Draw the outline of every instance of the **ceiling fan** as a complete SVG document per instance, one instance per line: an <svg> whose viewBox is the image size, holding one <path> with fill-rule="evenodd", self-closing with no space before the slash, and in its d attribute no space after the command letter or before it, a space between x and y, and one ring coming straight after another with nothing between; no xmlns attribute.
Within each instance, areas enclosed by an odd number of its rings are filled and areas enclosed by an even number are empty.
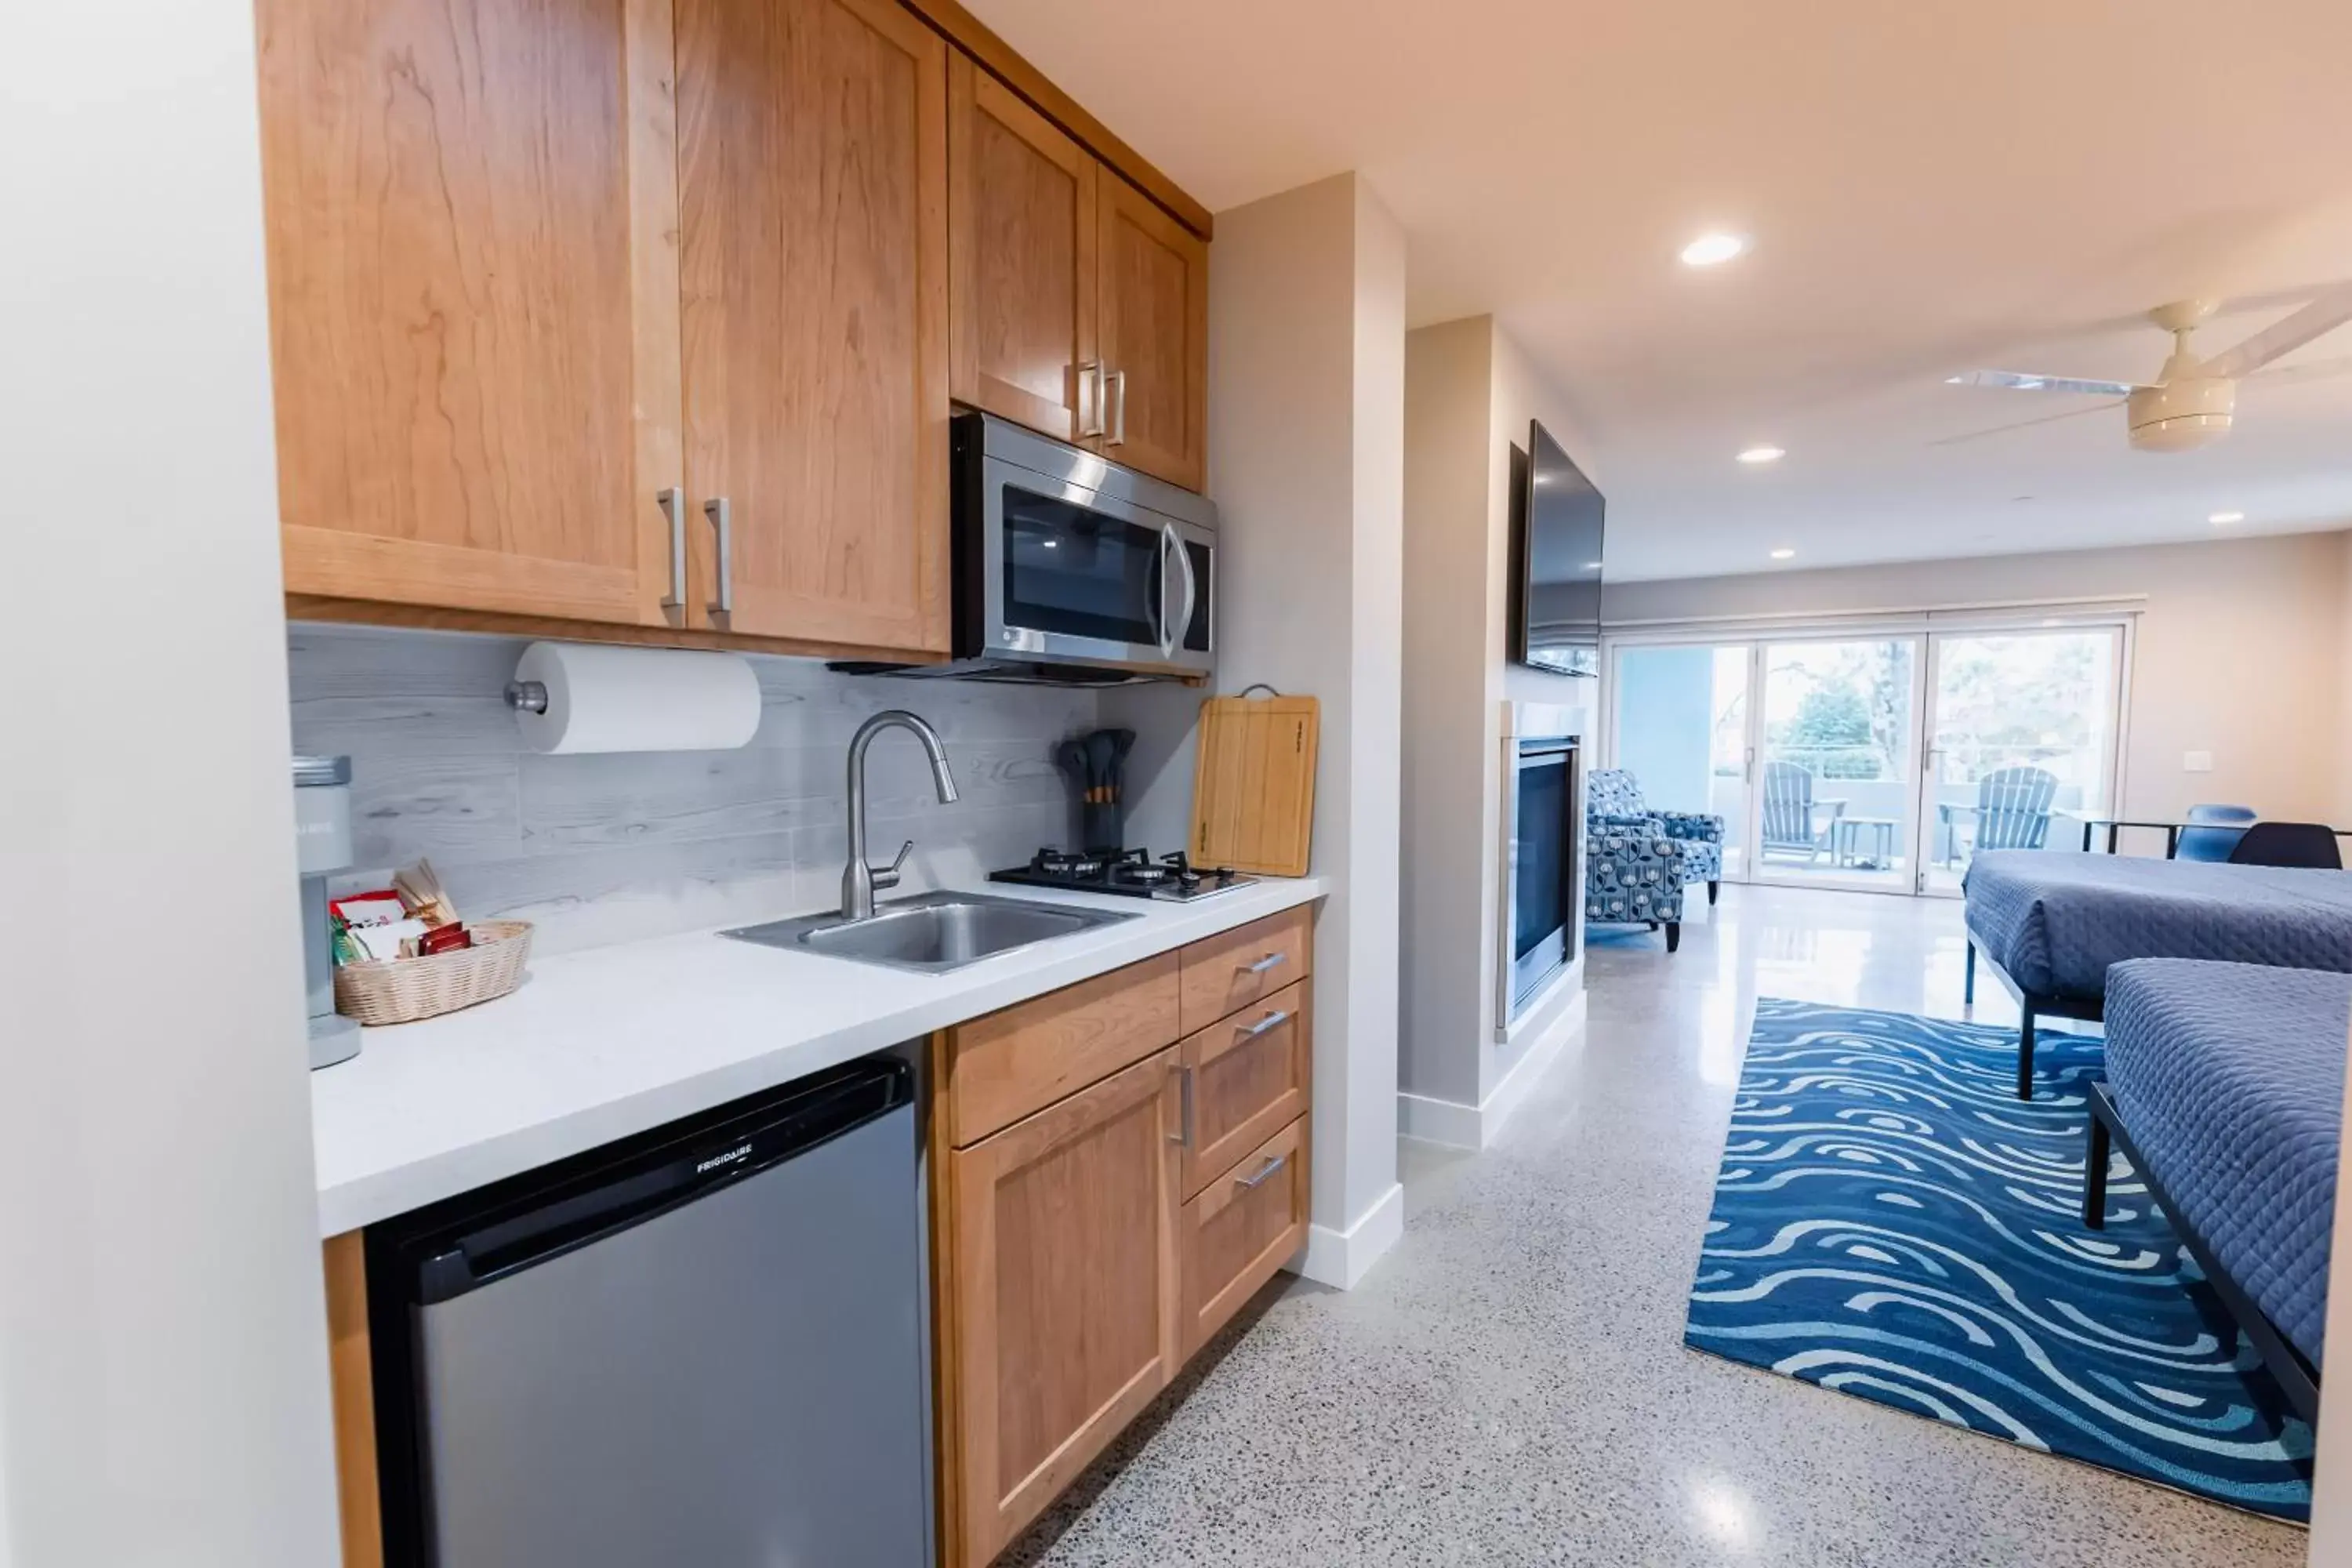
<svg viewBox="0 0 2352 1568"><path fill-rule="evenodd" d="M2152 384L2132 384L1993 370L1974 371L1946 377L1948 384L1990 387L2028 392L2103 395L2121 399L1930 443L1948 445L2118 406L2126 407L2130 445L2138 451L2187 451L2221 439L2232 426L2238 384L2246 379L2310 378L2352 371L2352 359L2263 372L2263 367L2352 320L2352 283L2325 289L2302 308L2230 349L2201 361L2189 349L2190 333L2218 309L2218 301L2203 300L2168 303L2147 313L2156 325L2173 334L2176 345Z"/></svg>

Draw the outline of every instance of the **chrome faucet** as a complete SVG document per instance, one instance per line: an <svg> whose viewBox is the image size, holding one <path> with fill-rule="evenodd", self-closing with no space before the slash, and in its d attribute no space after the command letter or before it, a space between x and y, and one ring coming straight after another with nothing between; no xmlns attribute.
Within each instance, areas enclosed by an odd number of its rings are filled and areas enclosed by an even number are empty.
<svg viewBox="0 0 2352 1568"><path fill-rule="evenodd" d="M915 841L908 839L888 867L872 867L866 860L866 796L865 760L868 745L882 730L895 726L909 730L925 747L940 804L955 803L958 793L940 739L930 725L916 714L898 709L877 713L864 722L853 737L847 754L847 859L842 881L841 919L858 921L874 916L874 892L896 886Z"/></svg>

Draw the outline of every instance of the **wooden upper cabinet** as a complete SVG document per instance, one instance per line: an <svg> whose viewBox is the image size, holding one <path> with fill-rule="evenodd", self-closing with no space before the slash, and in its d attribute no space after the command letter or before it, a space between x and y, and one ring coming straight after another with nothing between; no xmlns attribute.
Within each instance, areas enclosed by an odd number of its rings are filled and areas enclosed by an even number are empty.
<svg viewBox="0 0 2352 1568"><path fill-rule="evenodd" d="M258 0L257 17L276 417L286 588L290 594L660 626L670 586L669 531L656 492L677 483L677 289L670 227L675 169L667 90L671 45L667 0Z"/></svg>
<svg viewBox="0 0 2352 1568"><path fill-rule="evenodd" d="M1094 387L1097 164L1085 149L959 52L950 58L950 231L953 394L957 399L1066 441L1087 435Z"/></svg>
<svg viewBox="0 0 2352 1568"><path fill-rule="evenodd" d="M948 433L947 58L943 40L893 0L676 0L680 259L687 485L693 498L698 620L722 630L862 649L945 652L949 643ZM718 613L718 539L702 509L723 497L730 511L731 614Z"/></svg>
<svg viewBox="0 0 2352 1568"><path fill-rule="evenodd" d="M1111 458L1190 489L1202 489L1205 477L1207 348L1207 245L1126 181L1106 170L1098 183L1098 348L1109 382L1100 447Z"/></svg>
<svg viewBox="0 0 2352 1568"><path fill-rule="evenodd" d="M1180 1298L1177 1084L1172 1047L1142 1060L971 1147L948 1153L953 1247L948 1409L950 1568L976 1568L992 1561L1170 1381L1179 1362Z"/></svg>

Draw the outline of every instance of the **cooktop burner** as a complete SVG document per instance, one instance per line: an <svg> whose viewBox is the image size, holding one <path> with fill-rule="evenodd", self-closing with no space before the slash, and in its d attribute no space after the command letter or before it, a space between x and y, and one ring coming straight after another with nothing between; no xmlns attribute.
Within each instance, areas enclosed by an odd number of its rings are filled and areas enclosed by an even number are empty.
<svg viewBox="0 0 2352 1568"><path fill-rule="evenodd" d="M1042 847L1026 865L991 873L991 880L1036 886L1049 886L1186 902L1249 884L1257 879L1225 868L1194 868L1182 850L1154 857L1147 849L1070 851Z"/></svg>

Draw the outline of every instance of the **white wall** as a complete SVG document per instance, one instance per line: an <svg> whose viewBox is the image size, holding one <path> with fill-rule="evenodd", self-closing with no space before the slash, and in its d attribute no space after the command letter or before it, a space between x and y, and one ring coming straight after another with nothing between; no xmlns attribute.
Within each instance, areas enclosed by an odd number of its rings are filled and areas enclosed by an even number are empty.
<svg viewBox="0 0 2352 1568"><path fill-rule="evenodd" d="M1505 699L1590 708L1594 682L1547 675L1508 663L1512 446L1525 447L1529 419L1538 418L1580 457L1588 450L1564 402L1490 316L1419 328L1407 337L1405 685L1404 1004L1400 1076L1410 1126L1419 1136L1482 1143L1500 1117L1481 1114L1531 1054L1559 1043L1557 1032L1538 1026L1496 1042L1495 963L1500 942L1501 706ZM1580 952L1544 1019L1582 985Z"/></svg>
<svg viewBox="0 0 2352 1568"><path fill-rule="evenodd" d="M2332 820L2352 806L2352 748L2344 742L2344 720L2352 708L2352 660L2346 626L2352 574L2346 533L2222 538L2196 543L1611 584L1604 611L1612 626L1645 620L1859 611L2145 594L2137 625L2122 805L2126 815L2167 818L2200 801L2244 803L2274 818ZM2183 752L2211 751L2211 773L2185 773Z"/></svg>
<svg viewBox="0 0 2352 1568"><path fill-rule="evenodd" d="M10 6L0 37L13 76L0 100L0 206L16 218L0 258L0 295L15 307L0 370L0 424L10 442L0 574L15 589L0 641L8 896L0 908L0 994L7 997L0 1131L0 1489L7 1502L4 1556L22 1568L319 1568L338 1556L299 953L263 270L252 6L247 0ZM168 934L165 913L201 919L201 938Z"/></svg>
<svg viewBox="0 0 2352 1568"><path fill-rule="evenodd" d="M1257 681L1322 703L1312 868L1336 883L1317 927L1313 1233L1305 1270L1322 1281L1349 1285L1402 1226L1402 1204L1395 1176L1404 261L1402 232L1357 176L1342 175L1218 215L1211 261L1210 489L1221 510L1218 690L1233 694ZM1163 689L1106 693L1104 721L1133 725L1140 735L1131 760L1130 839L1181 845L1192 789L1192 730L1202 694Z"/></svg>

